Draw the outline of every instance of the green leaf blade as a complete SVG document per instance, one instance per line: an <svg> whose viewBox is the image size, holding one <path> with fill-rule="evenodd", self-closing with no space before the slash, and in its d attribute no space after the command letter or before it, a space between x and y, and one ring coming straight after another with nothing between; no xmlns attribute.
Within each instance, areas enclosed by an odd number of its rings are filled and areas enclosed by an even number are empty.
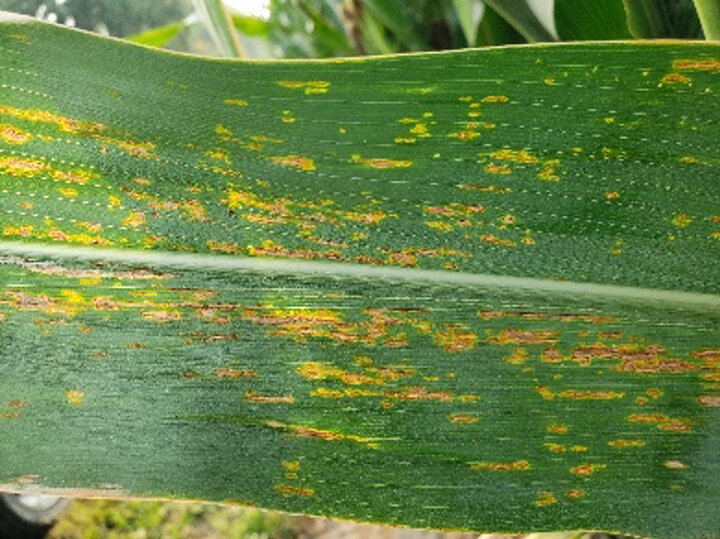
<svg viewBox="0 0 720 539"><path fill-rule="evenodd" d="M718 321L717 164L717 44L608 44L502 48L457 53L303 63L210 61L145 49L36 23L0 26L0 71L7 77L0 91L0 257L0 385L3 395L0 481L18 489L95 489L108 494L229 500L291 511L422 527L503 531L599 529L663 536L712 533L717 530L718 474ZM61 50L64 72L56 75Z"/></svg>
<svg viewBox="0 0 720 539"><path fill-rule="evenodd" d="M153 29L131 36L124 38L129 41L143 45L161 48L171 42L185 26L183 22L175 22L162 27Z"/></svg>
<svg viewBox="0 0 720 539"><path fill-rule="evenodd" d="M570 0L557 0L554 5L554 16L560 39L564 41L583 40L602 40L627 39L631 37L627 27L627 22L625 10L622 0L611 0L600 2L574 2Z"/></svg>

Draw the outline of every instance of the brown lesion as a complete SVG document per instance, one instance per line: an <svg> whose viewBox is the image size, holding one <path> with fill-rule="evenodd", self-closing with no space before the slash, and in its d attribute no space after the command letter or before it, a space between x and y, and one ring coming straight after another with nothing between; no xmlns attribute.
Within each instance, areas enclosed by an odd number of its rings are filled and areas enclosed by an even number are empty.
<svg viewBox="0 0 720 539"><path fill-rule="evenodd" d="M295 402L295 398L291 395L265 395L252 391L246 392L244 397L246 401L262 404L292 404Z"/></svg>
<svg viewBox="0 0 720 539"><path fill-rule="evenodd" d="M533 468L528 460L518 460L516 461L489 461L473 462L469 463L471 470L479 471L517 472L527 471Z"/></svg>
<svg viewBox="0 0 720 539"><path fill-rule="evenodd" d="M233 367L227 366L223 366L218 368L213 372L213 376L217 378L234 379L251 378L255 378L259 375L255 370L249 369L237 369Z"/></svg>
<svg viewBox="0 0 720 539"><path fill-rule="evenodd" d="M534 331L519 329L506 329L500 331L497 335L488 337L486 341L490 344L497 344L501 345L510 344L553 344L557 342L558 334L556 331L548 330L538 330Z"/></svg>
<svg viewBox="0 0 720 539"><path fill-rule="evenodd" d="M689 420L678 418L673 418L665 414L655 413L635 413L627 416L626 419L628 422L639 423L646 423L655 424L659 430L683 433L688 433L692 431L692 426Z"/></svg>

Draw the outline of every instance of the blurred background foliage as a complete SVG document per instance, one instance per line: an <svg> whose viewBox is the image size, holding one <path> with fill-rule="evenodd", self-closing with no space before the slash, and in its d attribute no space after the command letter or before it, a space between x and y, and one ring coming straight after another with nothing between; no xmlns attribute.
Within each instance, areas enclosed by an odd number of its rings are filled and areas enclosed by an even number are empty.
<svg viewBox="0 0 720 539"><path fill-rule="evenodd" d="M704 34L696 6L719 4L718 0L332 0L225 0L225 6L218 0L0 0L0 9L32 15L54 22L113 36L126 38L148 45L213 56L243 56L247 58L313 58L439 50L531 42L644 38L673 38L702 39ZM224 50L217 37L217 27L223 25L222 17L212 20L206 16L218 7L227 10L228 25L239 41L241 52Z"/></svg>

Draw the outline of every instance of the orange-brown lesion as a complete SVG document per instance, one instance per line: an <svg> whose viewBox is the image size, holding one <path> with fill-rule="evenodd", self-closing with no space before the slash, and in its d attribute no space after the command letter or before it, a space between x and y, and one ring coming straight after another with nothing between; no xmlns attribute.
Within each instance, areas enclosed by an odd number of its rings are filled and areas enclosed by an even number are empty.
<svg viewBox="0 0 720 539"><path fill-rule="evenodd" d="M278 484L272 488L281 494L286 497L295 496L305 497L309 497L313 496L315 492L313 488L295 485L285 484Z"/></svg>
<svg viewBox="0 0 720 539"><path fill-rule="evenodd" d="M490 344L498 344L502 345L509 344L553 344L557 342L558 334L556 331L546 330L539 330L535 331L518 329L506 329L499 332L497 335L488 337L486 341Z"/></svg>
<svg viewBox="0 0 720 539"><path fill-rule="evenodd" d="M608 446L616 449L631 448L639 448L645 446L645 441L641 439L615 439L608 442Z"/></svg>
<svg viewBox="0 0 720 539"><path fill-rule="evenodd" d="M28 143L33 138L33 134L22 129L14 125L2 123L0 123L0 140L11 145L20 145Z"/></svg>
<svg viewBox="0 0 720 539"><path fill-rule="evenodd" d="M232 379L255 378L258 376L257 371L250 369L237 369L233 367L227 366L217 367L213 373L213 376L217 378Z"/></svg>
<svg viewBox="0 0 720 539"><path fill-rule="evenodd" d="M261 404L292 404L295 402L295 398L291 395L268 395L260 394L254 391L247 391L244 397L246 401Z"/></svg>
<svg viewBox="0 0 720 539"><path fill-rule="evenodd" d="M701 71L720 71L720 60L714 59L678 59L673 61L673 69L676 71L684 70Z"/></svg>
<svg viewBox="0 0 720 539"><path fill-rule="evenodd" d="M455 353L475 349L478 339L476 334L463 324L444 324L434 333L433 338L434 342L445 351L451 353Z"/></svg>
<svg viewBox="0 0 720 539"><path fill-rule="evenodd" d="M353 154L349 162L363 165L370 168L384 170L382 169L403 168L407 168L412 166L413 162L409 160L400 160L385 158L365 158L358 154Z"/></svg>
<svg viewBox="0 0 720 539"><path fill-rule="evenodd" d="M469 463L471 470L478 471L497 471L501 472L520 471L529 471L532 467L529 461L525 460L518 460L516 461L489 461L473 462Z"/></svg>
<svg viewBox="0 0 720 539"><path fill-rule="evenodd" d="M670 417L665 414L655 413L635 413L627 416L626 419L628 422L643 423L649 423L656 424L657 428L661 430L682 433L687 433L692 431L692 427L690 421L685 419L675 418Z"/></svg>
<svg viewBox="0 0 720 539"><path fill-rule="evenodd" d="M314 171L316 168L314 160L311 158L295 154L290 155L280 156L271 156L270 159L274 162L279 164L296 168L303 171Z"/></svg>

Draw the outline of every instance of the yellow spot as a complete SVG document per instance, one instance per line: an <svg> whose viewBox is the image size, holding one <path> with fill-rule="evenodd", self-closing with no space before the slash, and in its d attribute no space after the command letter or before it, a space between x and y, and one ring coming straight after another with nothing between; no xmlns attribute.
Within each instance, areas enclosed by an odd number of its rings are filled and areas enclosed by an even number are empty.
<svg viewBox="0 0 720 539"><path fill-rule="evenodd" d="M174 321L180 320L182 316L179 311L173 310L159 310L157 311L144 311L141 313L144 319L153 321L161 324Z"/></svg>
<svg viewBox="0 0 720 539"><path fill-rule="evenodd" d="M468 95L465 95L458 98L458 100L462 102L470 102L473 100L472 96Z"/></svg>
<svg viewBox="0 0 720 539"><path fill-rule="evenodd" d="M76 189L72 188L60 188L58 191L64 196L68 198L74 198L78 196L78 192Z"/></svg>
<svg viewBox="0 0 720 539"><path fill-rule="evenodd" d="M284 484L280 484L273 487L273 488L284 496L286 497L295 496L305 497L309 497L314 495L314 489L307 487L303 487L292 485Z"/></svg>
<svg viewBox="0 0 720 539"><path fill-rule="evenodd" d="M426 138L430 136L428 129L427 124L423 123L416 123L414 127L410 129L410 133L416 135L421 138Z"/></svg>
<svg viewBox="0 0 720 539"><path fill-rule="evenodd" d="M520 163L530 164L539 162L538 158L528 152L524 149L519 150L501 149L502 150L497 150L491 153L491 156L496 159Z"/></svg>
<svg viewBox="0 0 720 539"><path fill-rule="evenodd" d="M585 491L580 489L574 489L566 492L566 497L574 499L579 498L584 496L585 495Z"/></svg>
<svg viewBox="0 0 720 539"><path fill-rule="evenodd" d="M526 460L517 460L519 461L499 462L477 462L469 463L472 470L479 471L526 471L531 469L530 463Z"/></svg>
<svg viewBox="0 0 720 539"><path fill-rule="evenodd" d="M686 214L679 214L673 218L671 222L675 226L683 228L687 227L692 221L692 217Z"/></svg>
<svg viewBox="0 0 720 539"><path fill-rule="evenodd" d="M451 224L441 221L425 221L425 224L429 227L438 230L442 232L447 232L452 230L455 228Z"/></svg>
<svg viewBox="0 0 720 539"><path fill-rule="evenodd" d="M555 79L551 77L548 77L543 80L543 81L545 84L551 86L556 85Z"/></svg>
<svg viewBox="0 0 720 539"><path fill-rule="evenodd" d="M310 395L323 398L343 398L345 394L341 391L332 389L324 388L319 388L312 391Z"/></svg>
<svg viewBox="0 0 720 539"><path fill-rule="evenodd" d="M663 392L659 389L655 388L651 388L647 390L646 394L650 397L656 399L663 395Z"/></svg>
<svg viewBox="0 0 720 539"><path fill-rule="evenodd" d="M643 440L639 439L616 439L608 442L608 446L618 449L625 448L637 448L642 447L646 444Z"/></svg>
<svg viewBox="0 0 720 539"><path fill-rule="evenodd" d="M551 492L547 491L541 491L538 496L534 503L538 507L543 507L557 503L557 500Z"/></svg>
<svg viewBox="0 0 720 539"><path fill-rule="evenodd" d="M615 200L620 198L620 194L616 191L607 191L609 192L605 192L605 197L609 200Z"/></svg>
<svg viewBox="0 0 720 539"><path fill-rule="evenodd" d="M29 142L32 138L32 134L25 131L15 126L8 124L0 124L0 140L3 140L5 143L13 145L20 145Z"/></svg>
<svg viewBox="0 0 720 539"><path fill-rule="evenodd" d="M452 132L447 135L448 137L466 141L471 140L480 136L479 132L473 131L468 130L466 131Z"/></svg>
<svg viewBox="0 0 720 539"><path fill-rule="evenodd" d="M528 352L523 348L515 348L510 354L504 357L504 361L508 363L517 365L522 364L529 358Z"/></svg>
<svg viewBox="0 0 720 539"><path fill-rule="evenodd" d="M280 156L270 157L271 160L279 164L294 167L304 171L313 171L316 169L313 159L297 155L289 155L287 156Z"/></svg>
<svg viewBox="0 0 720 539"><path fill-rule="evenodd" d="M212 159L222 161L228 164L231 162L229 156L228 151L222 148L215 148L204 152L204 155Z"/></svg>
<svg viewBox="0 0 720 539"><path fill-rule="evenodd" d="M586 452L590 449L586 446L582 445L574 445L571 447L571 451L576 452Z"/></svg>
<svg viewBox="0 0 720 539"><path fill-rule="evenodd" d="M558 398L563 398L575 400L612 400L624 398L625 392L605 391L587 391L565 390L557 393Z"/></svg>
<svg viewBox="0 0 720 539"><path fill-rule="evenodd" d="M663 78L658 85L658 87L662 87L665 84L688 84L692 82L692 78L676 73L670 73Z"/></svg>
<svg viewBox="0 0 720 539"><path fill-rule="evenodd" d="M133 228L137 228L146 224L147 220L144 213L136 210L132 210L128 216L122 222L123 226L128 226Z"/></svg>
<svg viewBox="0 0 720 539"><path fill-rule="evenodd" d="M566 450L565 446L561 444L553 443L546 443L542 444L551 452L555 452L556 453L561 452L565 452Z"/></svg>
<svg viewBox="0 0 720 539"><path fill-rule="evenodd" d="M548 386L540 385L542 386L536 386L535 389L538 394L545 400L554 400L555 396L554 392L551 391Z"/></svg>
<svg viewBox="0 0 720 539"><path fill-rule="evenodd" d="M412 161L406 160L397 160L381 158L363 158L359 155L356 154L351 156L350 162L355 163L362 164L371 168L376 169L401 168L406 168L412 166Z"/></svg>
<svg viewBox="0 0 720 539"><path fill-rule="evenodd" d="M606 124L610 124L614 123L615 120L614 117L607 117L603 119Z"/></svg>
<svg viewBox="0 0 720 539"><path fill-rule="evenodd" d="M242 107L247 107L249 104L246 100L242 99L225 99L223 102L224 104L237 106Z"/></svg>
<svg viewBox="0 0 720 539"><path fill-rule="evenodd" d="M251 402L259 403L264 404L290 404L294 403L295 399L292 395L261 395L253 391L248 391L245 395L245 399Z"/></svg>
<svg viewBox="0 0 720 539"><path fill-rule="evenodd" d="M84 400L85 394L84 392L79 390L73 389L74 390L69 390L65 392L65 396L68 403L73 406L80 406Z"/></svg>
<svg viewBox="0 0 720 539"><path fill-rule="evenodd" d="M450 414L448 417L449 420L454 423L474 423L480 420L478 417L472 415L462 414L456 413L458 414Z"/></svg>
<svg viewBox="0 0 720 539"><path fill-rule="evenodd" d="M314 80L312 81L278 81L278 84L283 87L291 89L304 89L304 94L319 94L326 93L329 89L330 85L330 81L324 81Z"/></svg>
<svg viewBox="0 0 720 539"><path fill-rule="evenodd" d="M282 461L281 465L287 470L290 471L295 471L299 470L300 466L300 462L296 460L294 461Z"/></svg>
<svg viewBox="0 0 720 539"><path fill-rule="evenodd" d="M608 467L604 464L586 463L580 465L570 468L570 472L576 475L581 476L589 476L600 470Z"/></svg>
<svg viewBox="0 0 720 539"><path fill-rule="evenodd" d="M714 59L704 59L700 60L692 59L681 59L673 61L673 70L686 70L709 71L720 71L720 60Z"/></svg>
<svg viewBox="0 0 720 539"><path fill-rule="evenodd" d="M226 366L217 368L213 373L213 376L220 378L238 379L239 378L254 378L258 376L257 372L253 370L247 369L237 369Z"/></svg>
<svg viewBox="0 0 720 539"><path fill-rule="evenodd" d="M511 225L515 223L516 219L513 215L509 214L505 214L500 218L500 222L504 225Z"/></svg>
<svg viewBox="0 0 720 539"><path fill-rule="evenodd" d="M346 128L340 127L342 128L338 128L340 129L338 130L340 134L346 134L347 132Z"/></svg>
<svg viewBox="0 0 720 539"><path fill-rule="evenodd" d="M664 461L664 466L667 468L675 470L680 470L687 469L688 467L689 466L680 461L674 460Z"/></svg>
<svg viewBox="0 0 720 539"><path fill-rule="evenodd" d="M104 125L97 123L80 121L72 118L65 117L46 111L34 109L21 109L0 105L0 116L4 115L27 120L31 122L50 123L55 124L62 132L86 136L97 135L101 132L107 129Z"/></svg>
<svg viewBox="0 0 720 539"><path fill-rule="evenodd" d="M417 141L415 137L403 137L399 136L394 138L394 142L398 144L413 144Z"/></svg>
<svg viewBox="0 0 720 539"><path fill-rule="evenodd" d="M499 332L496 336L487 338L487 342L491 344L541 344L545 343L552 344L556 342L558 336L556 331L545 330L537 331L532 331L516 329L507 329Z"/></svg>
<svg viewBox="0 0 720 539"><path fill-rule="evenodd" d="M545 162L541 171L538 175L539 178L548 181L561 181L561 178L555 174L555 168L559 165L559 160L553 159Z"/></svg>
<svg viewBox="0 0 720 539"><path fill-rule="evenodd" d="M477 341L477 335L471 331L464 324L447 324L434 334L434 342L447 352L453 353L470 350L475 348Z"/></svg>
<svg viewBox="0 0 720 539"><path fill-rule="evenodd" d="M509 100L507 96L501 95L489 95L484 97L481 101L483 103L507 103Z"/></svg>
<svg viewBox="0 0 720 539"><path fill-rule="evenodd" d="M318 362L304 362L296 370L303 377L314 380L325 380L329 378L336 378L349 385L381 385L386 382L381 378L368 376L361 373L355 373L343 370L327 364Z"/></svg>
<svg viewBox="0 0 720 539"><path fill-rule="evenodd" d="M563 424L550 424L546 426L547 431L554 434L565 434L569 431L567 425Z"/></svg>

